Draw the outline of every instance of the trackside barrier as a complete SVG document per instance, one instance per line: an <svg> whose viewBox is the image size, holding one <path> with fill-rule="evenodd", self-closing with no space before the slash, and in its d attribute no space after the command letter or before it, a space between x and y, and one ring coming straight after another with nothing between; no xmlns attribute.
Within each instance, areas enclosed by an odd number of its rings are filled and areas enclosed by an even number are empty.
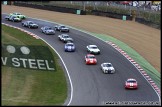
<svg viewBox="0 0 162 107"><path fill-rule="evenodd" d="M107 43L113 47L118 51L130 61L140 72L144 77L151 85L156 92L160 95L161 92L157 85L155 83L149 76L140 66L137 62L136 62L125 52L121 49L115 44L111 42L107 41Z"/></svg>
<svg viewBox="0 0 162 107"><path fill-rule="evenodd" d="M30 35L36 39L38 39L40 38L36 35L30 32L25 30L18 27L17 27L4 23L1 24L14 28L15 28L26 33Z"/></svg>

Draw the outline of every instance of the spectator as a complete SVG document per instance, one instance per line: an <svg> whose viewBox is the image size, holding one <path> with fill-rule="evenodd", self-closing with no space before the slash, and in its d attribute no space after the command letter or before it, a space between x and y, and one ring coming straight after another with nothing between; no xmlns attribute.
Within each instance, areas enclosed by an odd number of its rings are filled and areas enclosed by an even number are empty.
<svg viewBox="0 0 162 107"><path fill-rule="evenodd" d="M149 2L147 6L150 10L151 8L151 3Z"/></svg>

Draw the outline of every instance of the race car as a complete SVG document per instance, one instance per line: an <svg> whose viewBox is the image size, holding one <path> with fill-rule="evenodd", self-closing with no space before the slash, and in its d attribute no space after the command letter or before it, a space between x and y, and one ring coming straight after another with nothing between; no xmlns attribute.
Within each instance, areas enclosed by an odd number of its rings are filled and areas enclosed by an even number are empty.
<svg viewBox="0 0 162 107"><path fill-rule="evenodd" d="M69 32L69 28L68 28L64 25L57 25L53 28L57 31L64 32Z"/></svg>
<svg viewBox="0 0 162 107"><path fill-rule="evenodd" d="M26 22L22 22L22 26L30 28L38 28L38 24L37 24L32 21L24 21Z"/></svg>
<svg viewBox="0 0 162 107"><path fill-rule="evenodd" d="M75 51L75 47L74 43L68 42L67 44L66 42L64 49L65 47L65 52L68 52L66 51L70 52L74 52Z"/></svg>
<svg viewBox="0 0 162 107"><path fill-rule="evenodd" d="M9 17L11 16L5 16L5 19L8 20L9 20Z"/></svg>
<svg viewBox="0 0 162 107"><path fill-rule="evenodd" d="M137 89L138 87L137 81L136 80L132 78L128 78L125 82L125 88L128 89Z"/></svg>
<svg viewBox="0 0 162 107"><path fill-rule="evenodd" d="M68 36L70 35L64 34L60 34L62 35L58 35L59 40L64 42L65 43L69 42L67 41L73 42L73 39Z"/></svg>
<svg viewBox="0 0 162 107"><path fill-rule="evenodd" d="M55 32L52 28L48 26L43 26L45 27L41 27L41 29L42 33L49 34L55 34Z"/></svg>
<svg viewBox="0 0 162 107"><path fill-rule="evenodd" d="M100 54L100 51L96 45L89 45L86 47L88 52L91 53L96 54Z"/></svg>
<svg viewBox="0 0 162 107"><path fill-rule="evenodd" d="M11 15L13 16L6 16L5 19L9 21L16 22L21 22L22 20L21 19L16 17L17 16Z"/></svg>
<svg viewBox="0 0 162 107"><path fill-rule="evenodd" d="M17 17L17 18L24 19L26 18L26 16L21 14L22 13L15 12L14 13L10 13L10 15L13 15Z"/></svg>
<svg viewBox="0 0 162 107"><path fill-rule="evenodd" d="M87 65L90 64L97 64L97 60L95 56L96 55L91 54L87 54L85 57L85 61Z"/></svg>
<svg viewBox="0 0 162 107"><path fill-rule="evenodd" d="M115 73L115 70L112 64L108 62L104 63L101 64L101 69L103 72L104 73L109 73L107 74L114 73Z"/></svg>

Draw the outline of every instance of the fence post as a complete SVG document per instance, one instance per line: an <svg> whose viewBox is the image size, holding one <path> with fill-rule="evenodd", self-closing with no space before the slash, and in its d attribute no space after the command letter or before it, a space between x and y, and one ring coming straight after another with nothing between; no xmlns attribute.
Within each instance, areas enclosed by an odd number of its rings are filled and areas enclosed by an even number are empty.
<svg viewBox="0 0 162 107"><path fill-rule="evenodd" d="M136 15L136 11L135 10L131 10L132 20L133 21L135 21Z"/></svg>
<svg viewBox="0 0 162 107"><path fill-rule="evenodd" d="M85 12L86 8L85 5L85 1L82 1L83 5L83 9Z"/></svg>

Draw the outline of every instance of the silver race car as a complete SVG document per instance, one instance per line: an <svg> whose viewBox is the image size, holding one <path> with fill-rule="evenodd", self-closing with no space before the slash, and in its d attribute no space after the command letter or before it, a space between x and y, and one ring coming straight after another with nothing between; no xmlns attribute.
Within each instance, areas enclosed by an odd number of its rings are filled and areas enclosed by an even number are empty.
<svg viewBox="0 0 162 107"><path fill-rule="evenodd" d="M48 26L43 26L45 27L41 27L41 28L42 33L49 34L47 35L51 34L55 34L55 32L52 28Z"/></svg>
<svg viewBox="0 0 162 107"><path fill-rule="evenodd" d="M32 21L24 21L26 22L22 22L22 26L30 28L38 28L38 24L37 24Z"/></svg>
<svg viewBox="0 0 162 107"><path fill-rule="evenodd" d="M64 25L57 25L53 28L57 31L64 32L69 32L69 28Z"/></svg>
<svg viewBox="0 0 162 107"><path fill-rule="evenodd" d="M60 34L62 35L58 35L59 40L64 42L65 43L70 42L68 41L72 42L73 42L73 41L72 37L71 39L69 35L65 34Z"/></svg>
<svg viewBox="0 0 162 107"><path fill-rule="evenodd" d="M114 73L115 73L115 70L112 64L107 62L106 63L102 63L101 65L101 69L103 72L104 73L109 73L107 74Z"/></svg>

